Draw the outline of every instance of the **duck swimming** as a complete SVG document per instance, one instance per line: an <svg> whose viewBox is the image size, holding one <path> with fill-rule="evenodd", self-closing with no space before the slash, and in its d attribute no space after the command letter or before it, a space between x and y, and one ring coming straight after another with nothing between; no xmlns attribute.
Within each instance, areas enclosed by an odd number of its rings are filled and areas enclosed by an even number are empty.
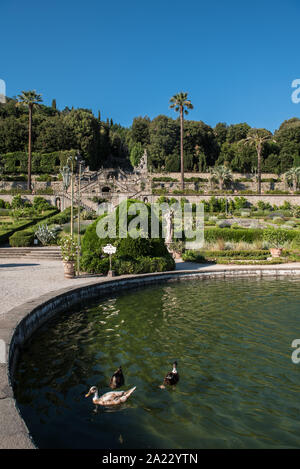
<svg viewBox="0 0 300 469"><path fill-rule="evenodd" d="M169 385L171 386L176 385L179 381L179 375L177 369L177 363L178 362L174 361L172 371L168 372L164 379L163 383L160 387L161 389L165 389L165 385Z"/></svg>
<svg viewBox="0 0 300 469"><path fill-rule="evenodd" d="M98 389L96 386L92 386L89 391L84 397L88 397L92 394L94 394L93 401L94 404L99 405L106 406L119 405L127 401L131 394L135 391L136 387L134 387L126 391L115 391L106 393L99 397L98 393Z"/></svg>
<svg viewBox="0 0 300 469"><path fill-rule="evenodd" d="M114 372L114 373L111 378L109 384L110 388L115 389L124 385L125 382L124 377L121 366Z"/></svg>

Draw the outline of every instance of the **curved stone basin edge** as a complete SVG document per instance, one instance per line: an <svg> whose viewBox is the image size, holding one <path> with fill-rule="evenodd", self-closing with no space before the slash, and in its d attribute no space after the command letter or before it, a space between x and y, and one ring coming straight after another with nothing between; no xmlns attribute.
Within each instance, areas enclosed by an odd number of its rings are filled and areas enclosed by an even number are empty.
<svg viewBox="0 0 300 469"><path fill-rule="evenodd" d="M123 290L137 288L161 282L168 282L192 279L204 280L214 278L247 277L258 277L271 276L275 277L292 276L300 276L300 268L267 268L263 267L251 268L244 267L231 269L227 267L223 270L193 270L134 275L111 278L102 278L96 283L89 283L79 286L73 286L45 294L16 307L0 317L0 339L7 344L6 353L6 363L0 365L0 449L32 449L36 448L32 440L27 427L20 414L13 394L14 374L20 354L24 345L37 329L54 316L68 310L75 305L88 302L109 294L115 294Z"/></svg>

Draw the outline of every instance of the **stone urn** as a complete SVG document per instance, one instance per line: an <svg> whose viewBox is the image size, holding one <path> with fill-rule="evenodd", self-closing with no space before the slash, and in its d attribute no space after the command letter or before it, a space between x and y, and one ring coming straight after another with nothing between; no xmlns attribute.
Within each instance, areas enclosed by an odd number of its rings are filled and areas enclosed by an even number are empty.
<svg viewBox="0 0 300 469"><path fill-rule="evenodd" d="M271 248L269 249L272 257L275 258L281 257L282 251L284 249L280 248Z"/></svg>
<svg viewBox="0 0 300 469"><path fill-rule="evenodd" d="M75 261L65 261L63 262L64 268L64 277L70 279L75 277Z"/></svg>

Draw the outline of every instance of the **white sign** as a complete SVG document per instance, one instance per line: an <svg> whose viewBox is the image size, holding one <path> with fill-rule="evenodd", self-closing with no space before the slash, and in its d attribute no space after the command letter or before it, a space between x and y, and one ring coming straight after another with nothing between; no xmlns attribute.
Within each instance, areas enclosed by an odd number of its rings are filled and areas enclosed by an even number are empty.
<svg viewBox="0 0 300 469"><path fill-rule="evenodd" d="M115 254L117 249L113 245L109 244L103 247L103 252L110 255L113 254Z"/></svg>

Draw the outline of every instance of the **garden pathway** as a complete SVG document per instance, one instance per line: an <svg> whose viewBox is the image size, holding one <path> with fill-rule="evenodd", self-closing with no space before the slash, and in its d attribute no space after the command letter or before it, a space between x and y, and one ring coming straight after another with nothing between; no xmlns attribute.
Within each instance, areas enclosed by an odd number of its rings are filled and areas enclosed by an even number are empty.
<svg viewBox="0 0 300 469"><path fill-rule="evenodd" d="M83 275L79 278L69 279L64 279L63 265L61 261L47 260L31 260L23 258L13 259L2 259L0 261L0 314L6 313L11 309L25 302L38 297L46 293L52 292L70 286L78 286L89 283L95 283L107 278L100 275L96 276ZM208 270L212 271L229 269L233 270L242 267L237 265L219 265L190 263L176 260L176 270L200 270L204 271ZM260 267L268 269L285 268L300 268L300 263L291 263L293 264L265 265ZM256 265L247 266L243 265L243 268L255 269L260 266Z"/></svg>

